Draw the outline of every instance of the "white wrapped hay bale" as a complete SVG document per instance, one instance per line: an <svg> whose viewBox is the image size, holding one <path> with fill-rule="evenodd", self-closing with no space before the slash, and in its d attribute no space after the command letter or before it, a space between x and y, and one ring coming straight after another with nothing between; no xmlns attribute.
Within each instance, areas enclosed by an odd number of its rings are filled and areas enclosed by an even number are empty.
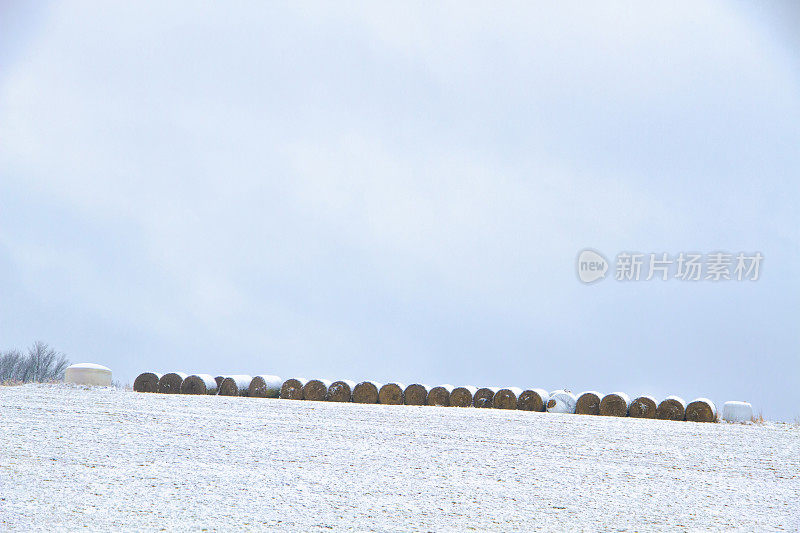
<svg viewBox="0 0 800 533"><path fill-rule="evenodd" d="M271 375L256 375L251 381L249 387L249 397L266 398L278 398L283 382L279 376Z"/></svg>
<svg viewBox="0 0 800 533"><path fill-rule="evenodd" d="M72 383L81 385L98 386L110 386L112 379L112 373L110 369L102 365L91 363L78 363L66 367L64 381L67 383Z"/></svg>
<svg viewBox="0 0 800 533"><path fill-rule="evenodd" d="M624 417L628 416L631 400L627 394L620 392L616 392L604 396L600 404L600 410L599 414L602 416L609 416Z"/></svg>
<svg viewBox="0 0 800 533"><path fill-rule="evenodd" d="M549 399L547 403L547 412L552 413L561 413L574 414L576 409L577 399L575 395L569 391L561 389L563 390L556 390L549 393Z"/></svg>
<svg viewBox="0 0 800 533"><path fill-rule="evenodd" d="M520 410L541 412L545 411L547 402L549 401L549 393L543 389L537 388L524 390L517 398L517 409Z"/></svg>
<svg viewBox="0 0 800 533"><path fill-rule="evenodd" d="M400 383L394 382L385 384L380 388L378 398L379 403L386 405L402 405L404 402L404 394L405 386Z"/></svg>
<svg viewBox="0 0 800 533"><path fill-rule="evenodd" d="M249 389L252 379L251 375L233 375L231 376L227 376L222 382L219 388L219 395L224 396L247 396L249 393Z"/></svg>
<svg viewBox="0 0 800 533"><path fill-rule="evenodd" d="M478 389L474 386L460 386L462 387L457 387L452 390L450 396L450 405L454 407L470 407L473 402L473 397Z"/></svg>
<svg viewBox="0 0 800 533"><path fill-rule="evenodd" d="M191 375L184 379L180 391L183 394L198 395L212 395L217 393L218 389L217 382L213 376L206 374L201 374L197 375Z"/></svg>
<svg viewBox="0 0 800 533"><path fill-rule="evenodd" d="M657 402L652 396L640 396L631 402L629 409L629 416L635 418L647 418L652 419L656 418Z"/></svg>
<svg viewBox="0 0 800 533"><path fill-rule="evenodd" d="M716 405L710 399L704 398L699 398L687 404L685 416L687 421L700 422L715 422L717 415Z"/></svg>
<svg viewBox="0 0 800 533"><path fill-rule="evenodd" d="M158 392L158 387L159 381L162 376L161 374L149 372L144 372L137 376L132 387L135 392L143 392L154 393Z"/></svg>
<svg viewBox="0 0 800 533"><path fill-rule="evenodd" d="M352 390L355 388L356 384L353 380L339 380L332 383L329 388L326 399L332 402L351 402L352 398Z"/></svg>
<svg viewBox="0 0 800 533"><path fill-rule="evenodd" d="M753 410L750 403L741 401L728 401L723 404L722 419L727 422L738 423L753 422Z"/></svg>
<svg viewBox="0 0 800 533"><path fill-rule="evenodd" d="M451 394L454 388L452 385L446 384L434 387L428 392L427 400L427 405L432 406L440 406L449 407Z"/></svg>
<svg viewBox="0 0 800 533"><path fill-rule="evenodd" d="M329 380L323 379L313 379L306 382L303 387L303 399L311 401L325 401L329 386L333 383Z"/></svg>
<svg viewBox="0 0 800 533"><path fill-rule="evenodd" d="M498 390L493 398L492 403L493 407L499 409L507 409L512 410L517 408L517 399L523 392L521 388L515 387L509 387L505 388Z"/></svg>
<svg viewBox="0 0 800 533"><path fill-rule="evenodd" d="M600 415L600 404L603 396L600 392L594 391L587 391L580 394L577 399L575 414L594 415Z"/></svg>
<svg viewBox="0 0 800 533"><path fill-rule="evenodd" d="M181 372L174 372L165 374L160 378L158 386L158 392L164 394L179 394L183 380L187 378L188 374Z"/></svg>
<svg viewBox="0 0 800 533"><path fill-rule="evenodd" d="M684 421L685 417L686 403L681 397L672 395L664 399L658 406L656 410L656 418L662 420Z"/></svg>

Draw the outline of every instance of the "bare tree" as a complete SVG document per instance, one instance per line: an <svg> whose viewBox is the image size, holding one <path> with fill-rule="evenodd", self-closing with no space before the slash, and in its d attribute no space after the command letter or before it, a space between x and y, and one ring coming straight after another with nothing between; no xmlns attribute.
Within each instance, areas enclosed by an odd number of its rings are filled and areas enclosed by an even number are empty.
<svg viewBox="0 0 800 533"><path fill-rule="evenodd" d="M24 356L17 350L11 350L0 355L0 381L42 382L62 379L69 362L64 354L56 351L43 342L37 341L28 349L28 353Z"/></svg>

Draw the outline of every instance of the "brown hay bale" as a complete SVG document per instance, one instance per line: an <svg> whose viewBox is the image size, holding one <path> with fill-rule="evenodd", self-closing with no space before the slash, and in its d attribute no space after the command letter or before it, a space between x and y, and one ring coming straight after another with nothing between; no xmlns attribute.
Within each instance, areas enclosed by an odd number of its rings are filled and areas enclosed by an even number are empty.
<svg viewBox="0 0 800 533"><path fill-rule="evenodd" d="M256 375L250 382L248 395L251 397L266 398L278 398L280 393L281 387L283 383L280 377L272 375Z"/></svg>
<svg viewBox="0 0 800 533"><path fill-rule="evenodd" d="M280 399L303 400L303 387L307 381L305 378L290 378L283 382L280 392Z"/></svg>
<svg viewBox="0 0 800 533"><path fill-rule="evenodd" d="M606 395L600 402L600 410L599 414L602 416L607 416L626 417L628 414L630 403L630 398L624 393L618 392Z"/></svg>
<svg viewBox="0 0 800 533"><path fill-rule="evenodd" d="M252 377L248 375L233 375L225 378L219 388L218 394L224 396L248 396Z"/></svg>
<svg viewBox="0 0 800 533"><path fill-rule="evenodd" d="M652 419L656 417L657 404L655 399L650 396L641 396L633 400L629 408L629 416L636 418L645 418Z"/></svg>
<svg viewBox="0 0 800 533"><path fill-rule="evenodd" d="M520 410L542 412L546 410L546 404L549 399L549 394L543 389L536 388L524 390L517 398L517 409Z"/></svg>
<svg viewBox="0 0 800 533"><path fill-rule="evenodd" d="M500 388L495 394L492 401L492 407L499 409L508 409L512 410L517 408L517 400L523 391L517 387Z"/></svg>
<svg viewBox="0 0 800 533"><path fill-rule="evenodd" d="M600 415L600 406L603 395L596 391L588 391L581 394L577 399L575 412L576 414L591 415Z"/></svg>
<svg viewBox="0 0 800 533"><path fill-rule="evenodd" d="M687 404L685 415L686 413L686 420L696 422L715 422L717 418L717 413L715 405L711 400L704 398L699 398Z"/></svg>
<svg viewBox="0 0 800 533"><path fill-rule="evenodd" d="M353 390L352 397L353 403L371 404L378 403L379 390L382 386L382 384L369 381L364 381L357 384Z"/></svg>
<svg viewBox="0 0 800 533"><path fill-rule="evenodd" d="M404 392L404 401L405 405L410 405L419 406L426 405L427 399L428 386L426 385L414 383L408 386Z"/></svg>
<svg viewBox="0 0 800 533"><path fill-rule="evenodd" d="M378 400L380 404L391 405L403 405L404 401L404 385L399 383L387 383L380 388L378 396Z"/></svg>
<svg viewBox="0 0 800 533"><path fill-rule="evenodd" d="M473 396L477 391L477 387L473 386L463 386L461 387L457 387L453 389L450 395L450 405L454 407L472 407Z"/></svg>
<svg viewBox="0 0 800 533"><path fill-rule="evenodd" d="M450 400L453 389L452 385L446 384L431 388L427 395L426 402L428 406L440 406L449 407L451 404Z"/></svg>
<svg viewBox="0 0 800 533"><path fill-rule="evenodd" d="M683 399L677 396L669 396L659 404L656 410L656 418L662 420L684 421L685 417L685 413L686 405Z"/></svg>
<svg viewBox="0 0 800 533"><path fill-rule="evenodd" d="M331 384L331 381L323 379L312 379L305 383L303 387L303 399L311 401L325 401L328 389Z"/></svg>
<svg viewBox="0 0 800 533"><path fill-rule="evenodd" d="M200 374L198 375L191 375L184 379L180 390L181 394L201 395L216 394L218 389L215 379L211 375L205 374Z"/></svg>
<svg viewBox="0 0 800 533"><path fill-rule="evenodd" d="M487 408L492 407L494 395L500 389L496 387L484 387L477 390L473 397L473 406L477 408Z"/></svg>
<svg viewBox="0 0 800 533"><path fill-rule="evenodd" d="M221 376L215 376L215 378L214 378L217 384L217 389L221 385L224 380L226 376Z"/></svg>
<svg viewBox="0 0 800 533"><path fill-rule="evenodd" d="M338 402L352 402L352 391L355 387L355 382L351 380L340 380L334 382L329 386L326 398L327 401Z"/></svg>
<svg viewBox="0 0 800 533"><path fill-rule="evenodd" d="M144 372L136 377L133 386L133 390L137 392L146 392L153 393L158 392L159 379L163 376L160 374L149 372Z"/></svg>
<svg viewBox="0 0 800 533"><path fill-rule="evenodd" d="M189 376L186 373L178 372L164 374L159 380L158 387L158 393L169 394L176 394L180 393L180 389L184 379Z"/></svg>

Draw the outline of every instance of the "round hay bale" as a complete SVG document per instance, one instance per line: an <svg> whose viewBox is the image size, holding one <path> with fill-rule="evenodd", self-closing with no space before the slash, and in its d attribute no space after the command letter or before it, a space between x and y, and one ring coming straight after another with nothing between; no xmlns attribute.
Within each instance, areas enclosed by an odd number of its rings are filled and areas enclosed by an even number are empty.
<svg viewBox="0 0 800 533"><path fill-rule="evenodd" d="M149 372L144 372L136 377L133 386L133 390L137 392L144 392L153 393L158 392L159 379L163 376L160 374Z"/></svg>
<svg viewBox="0 0 800 533"><path fill-rule="evenodd" d="M598 415L600 412L600 405L603 395L596 391L587 391L579 395L577 399L575 411L576 414L591 415Z"/></svg>
<svg viewBox="0 0 800 533"><path fill-rule="evenodd" d="M305 378L290 378L283 382L279 395L281 399L302 400L303 398L303 387L307 381Z"/></svg>
<svg viewBox="0 0 800 533"><path fill-rule="evenodd" d="M305 383L302 390L304 400L317 401L325 401L328 389L331 384L331 381L323 379L312 379Z"/></svg>
<svg viewBox="0 0 800 533"><path fill-rule="evenodd" d="M479 388L473 396L473 406L477 408L488 408L492 407L493 403L494 396L499 389L498 387L482 387L484 388Z"/></svg>
<svg viewBox="0 0 800 533"><path fill-rule="evenodd" d="M518 397L523 393L522 389L515 387L510 387L506 388L502 388L497 391L494 396L492 402L493 407L499 409L516 409Z"/></svg>
<svg viewBox="0 0 800 533"><path fill-rule="evenodd" d="M218 394L224 396L248 396L252 377L248 375L233 375L225 378L219 388Z"/></svg>
<svg viewBox="0 0 800 533"><path fill-rule="evenodd" d="M685 415L686 413L686 420L696 422L715 422L717 413L714 403L710 400L706 398L699 398L687 404Z"/></svg>
<svg viewBox="0 0 800 533"><path fill-rule="evenodd" d="M216 394L218 389L215 379L211 375L205 374L200 374L198 375L191 375L184 379L180 390L181 394L200 395Z"/></svg>
<svg viewBox="0 0 800 533"><path fill-rule="evenodd" d="M544 389L537 388L524 390L517 398L517 409L520 410L541 412L545 411L547 402L549 399L549 394Z"/></svg>
<svg viewBox="0 0 800 533"><path fill-rule="evenodd" d="M656 410L656 418L662 420L684 421L685 417L686 402L683 399L677 396L669 396L659 404Z"/></svg>
<svg viewBox="0 0 800 533"><path fill-rule="evenodd" d="M356 385L354 381L350 380L339 380L334 382L329 386L327 395L326 397L327 401L338 402L352 402L352 391Z"/></svg>
<svg viewBox="0 0 800 533"><path fill-rule="evenodd" d="M279 398L281 387L283 382L280 377L273 375L256 375L251 381L249 387L249 397L266 398Z"/></svg>
<svg viewBox="0 0 800 533"><path fill-rule="evenodd" d="M451 394L454 386L447 384L431 388L426 399L427 405L432 406L440 406L449 407L451 403Z"/></svg>
<svg viewBox="0 0 800 533"><path fill-rule="evenodd" d="M722 418L727 422L738 423L753 422L753 410L750 403L741 401L726 401L723 406Z"/></svg>
<svg viewBox="0 0 800 533"><path fill-rule="evenodd" d="M418 384L415 383L408 386L404 392L404 401L405 405L410 405L419 406L426 405L428 389L428 385Z"/></svg>
<svg viewBox="0 0 800 533"><path fill-rule="evenodd" d="M628 416L629 407L631 402L629 397L624 393L619 392L606 395L601 401L600 406L600 416L609 416L624 417Z"/></svg>
<svg viewBox="0 0 800 533"><path fill-rule="evenodd" d="M450 394L450 405L454 407L468 407L472 406L473 396L477 391L477 387L473 386L463 386L454 388Z"/></svg>
<svg viewBox="0 0 800 533"><path fill-rule="evenodd" d="M81 385L94 386L111 386L112 380L112 372L110 368L96 363L78 363L69 366L65 369L64 376L64 382Z"/></svg>
<svg viewBox="0 0 800 533"><path fill-rule="evenodd" d="M556 390L549 393L549 398L546 405L546 409L548 413L562 413L571 414L575 413L577 399L574 394L567 390Z"/></svg>
<svg viewBox="0 0 800 533"><path fill-rule="evenodd" d="M364 381L357 384L353 390L352 397L353 403L371 404L378 403L379 389L383 386L381 384L369 381Z"/></svg>
<svg viewBox="0 0 800 533"><path fill-rule="evenodd" d="M656 417L657 403L654 397L648 396L640 396L631 402L629 409L629 416L635 418L644 418L653 419Z"/></svg>
<svg viewBox="0 0 800 533"><path fill-rule="evenodd" d="M387 383L382 386L379 391L378 398L379 403L386 405L403 405L404 401L404 385L399 383Z"/></svg>
<svg viewBox="0 0 800 533"><path fill-rule="evenodd" d="M158 384L158 392L165 394L179 394L184 379L189 376L182 372L175 372L162 375Z"/></svg>

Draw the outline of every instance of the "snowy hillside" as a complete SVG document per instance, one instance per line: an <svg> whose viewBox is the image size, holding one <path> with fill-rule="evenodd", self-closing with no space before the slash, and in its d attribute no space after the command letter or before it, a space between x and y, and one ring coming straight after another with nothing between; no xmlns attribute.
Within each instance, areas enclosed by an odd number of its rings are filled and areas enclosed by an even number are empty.
<svg viewBox="0 0 800 533"><path fill-rule="evenodd" d="M743 529L753 530L800 530L800 428L791 424L738 425L679 422L477 409L365 405L222 397L142 394L112 389L85 389L51 385L0 387L0 530L90 529L95 530L154 529L401 530L607 530Z"/></svg>

